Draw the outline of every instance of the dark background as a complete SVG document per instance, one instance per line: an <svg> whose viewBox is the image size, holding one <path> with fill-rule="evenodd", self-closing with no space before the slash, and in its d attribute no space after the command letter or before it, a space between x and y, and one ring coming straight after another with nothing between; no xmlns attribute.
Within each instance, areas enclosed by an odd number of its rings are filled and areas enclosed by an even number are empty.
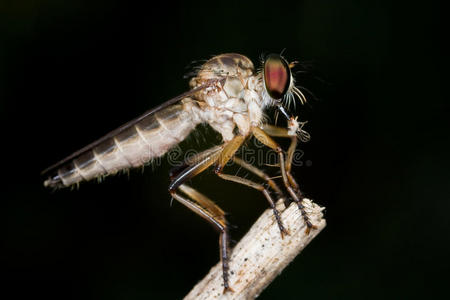
<svg viewBox="0 0 450 300"><path fill-rule="evenodd" d="M141 113L188 89L184 76L191 62L226 52L237 52L247 55L257 64L261 52L281 52L290 60L302 60L298 82L313 92L308 105L298 108L297 112L306 121L313 140L301 146L310 165L297 167L294 171L306 194L326 208L327 227L261 295L261 299L400 299L427 298L447 294L449 263L449 139L446 55L442 40L449 38L444 26L445 8L431 2L393 4L388 1L321 1L273 2L217 1L178 4L168 1L157 4L132 3L128 1L23 1L2 1L0 5L0 103L2 164L1 207L1 293L11 293L5 299L44 297L48 299L180 299L218 260L217 234L209 225L176 202L171 208L168 192L168 164L109 178L103 184L87 183L75 191L63 190L54 193L43 188L39 173L44 168ZM220 181L209 173L193 181L194 185L219 203L230 214L233 239L238 240L267 206L261 195L242 187ZM203 147L214 142L214 136L205 132L207 143L190 140L183 147Z"/></svg>

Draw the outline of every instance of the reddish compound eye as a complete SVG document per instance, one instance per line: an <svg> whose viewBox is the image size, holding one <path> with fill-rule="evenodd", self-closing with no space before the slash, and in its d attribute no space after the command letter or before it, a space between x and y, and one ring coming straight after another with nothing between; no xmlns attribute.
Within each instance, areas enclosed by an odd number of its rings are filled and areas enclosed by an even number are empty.
<svg viewBox="0 0 450 300"><path fill-rule="evenodd" d="M285 59L280 56L276 54L269 54L264 62L264 81L266 90L269 95L274 99L279 100L285 95L289 88L291 79L291 75L289 66Z"/></svg>

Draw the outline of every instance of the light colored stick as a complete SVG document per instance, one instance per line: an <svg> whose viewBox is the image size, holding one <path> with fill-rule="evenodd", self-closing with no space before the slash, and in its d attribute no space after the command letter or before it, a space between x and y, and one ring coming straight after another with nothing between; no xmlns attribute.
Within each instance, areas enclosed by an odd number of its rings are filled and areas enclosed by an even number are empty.
<svg viewBox="0 0 450 300"><path fill-rule="evenodd" d="M296 204L292 203L288 208L283 211L284 206L280 201L276 206L282 211L281 216L284 224L290 234L282 238L271 208L265 211L232 251L230 262L230 285L234 292L223 293L222 267L220 263L213 267L205 278L197 284L185 298L185 300L198 299L252 299L257 297L306 246L326 225L322 212L323 208L314 203L308 199L304 199L304 205L312 223L318 228L312 229L308 236L305 232L306 225Z"/></svg>

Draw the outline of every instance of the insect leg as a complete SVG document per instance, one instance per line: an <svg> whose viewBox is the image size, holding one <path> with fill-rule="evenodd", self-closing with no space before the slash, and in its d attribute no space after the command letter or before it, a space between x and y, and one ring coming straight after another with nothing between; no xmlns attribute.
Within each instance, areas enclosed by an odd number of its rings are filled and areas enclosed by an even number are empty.
<svg viewBox="0 0 450 300"><path fill-rule="evenodd" d="M236 138L227 143L222 146L209 149L196 156L198 161L191 165L187 161L187 166L173 178L169 186L169 192L174 198L187 206L192 210L209 221L219 229L221 233L219 242L220 246L220 255L222 263L224 286L224 292L231 290L228 280L228 269L229 255L228 242L229 238L225 221L223 211L210 200L206 197L191 188L187 187L184 182L192 178L202 172L215 163L228 162L225 158L229 156L231 150L235 148L237 144L241 145L244 140L243 137ZM181 196L177 193L177 189L182 191L198 202L197 205L193 202ZM223 222L219 222L214 216L222 216Z"/></svg>
<svg viewBox="0 0 450 300"><path fill-rule="evenodd" d="M290 138L291 142L287 152L285 162L286 174L292 186L299 196L300 199L304 197L297 183L293 177L290 172L291 172L292 163L295 151L297 147L298 141L297 135L290 134L288 129L267 124L263 126L262 130L266 132L269 136L277 137Z"/></svg>
<svg viewBox="0 0 450 300"><path fill-rule="evenodd" d="M216 164L215 171L216 173L220 173L224 167L234 155L236 152L241 146L245 140L245 137L240 135L236 135L232 140L227 143L223 149L223 151L221 152Z"/></svg>
<svg viewBox="0 0 450 300"><path fill-rule="evenodd" d="M230 175L222 173L223 168L230 159L233 159L234 155L244 142L245 138L244 136L237 136L227 144L225 146L218 159L217 164L215 169L215 173L220 177L225 180L231 181L251 187L260 191L264 194L274 212L274 214L281 232L282 238L284 234L288 234L287 230L283 226L279 213L275 206L275 203L269 193L267 189L262 185L238 176Z"/></svg>
<svg viewBox="0 0 450 300"><path fill-rule="evenodd" d="M214 147L203 152L196 156L193 163L186 162L181 168L174 171L171 177L171 182L169 186L169 192L171 193L177 189L183 183L199 174L205 170L217 161L222 151L223 147Z"/></svg>
<svg viewBox="0 0 450 300"><path fill-rule="evenodd" d="M257 139L262 143L277 152L280 158L280 167L283 180L285 186L287 190L292 198L294 202L296 202L302 214L304 221L307 225L306 232L309 233L311 229L314 229L315 227L311 222L304 208L303 201L304 196L300 192L297 185L290 174L288 175L286 168L286 163L283 152L281 148L266 132L261 129L257 127L253 127L252 132L256 139ZM290 176L295 185L291 185L291 180L289 180Z"/></svg>
<svg viewBox="0 0 450 300"><path fill-rule="evenodd" d="M187 167L182 167L181 170L175 170L176 176L172 176L172 180L169 186L169 191L170 193L176 190L178 186L202 172L216 162L215 172L220 173L223 168L226 164L233 156L245 140L245 136L236 136L230 141L226 143L221 146L217 146L209 149L195 156L197 158L195 162L193 162L191 166L189 162L186 163Z"/></svg>
<svg viewBox="0 0 450 300"><path fill-rule="evenodd" d="M270 178L265 172L250 164L239 158L235 156L234 158L233 156L233 161L239 165L253 173L265 181L277 194L279 199L283 198L285 197L283 192L282 191L275 182L275 181Z"/></svg>
<svg viewBox="0 0 450 300"><path fill-rule="evenodd" d="M272 209L279 228L280 229L281 237L283 238L285 234L289 236L289 233L283 224L278 210L275 205L275 203L270 195L268 190L261 184L252 181L238 176L220 173L216 173L219 177L225 180L235 182L255 189L262 192L268 201Z"/></svg>
<svg viewBox="0 0 450 300"><path fill-rule="evenodd" d="M277 200L282 200L285 202L287 199L283 192L278 186L265 172L254 166L235 156L231 159L237 164L248 170L256 175L265 181L268 186L273 190L274 190L277 196ZM279 211L276 209L275 204L271 197L269 199L264 192L264 194L274 212L274 215L277 221L282 236L282 238L284 234L288 234L287 230L285 229L279 216ZM260 189L264 186L258 183ZM243 184L247 185L244 182Z"/></svg>
<svg viewBox="0 0 450 300"><path fill-rule="evenodd" d="M208 149L202 152L196 154L191 157L188 157L181 165L173 167L169 172L169 176L171 180L173 179L189 167L194 165L205 159L207 157L209 157L222 149L224 145L219 145L221 146L216 146Z"/></svg>
<svg viewBox="0 0 450 300"><path fill-rule="evenodd" d="M191 200L178 194L177 192L171 192L172 196L178 201L209 222L214 227L220 231L219 244L220 252L220 256L222 263L224 286L224 293L229 290L232 290L229 285L228 280L228 275L229 267L228 263L229 259L229 251L228 244L229 238L227 224L224 211L208 198L194 189L184 184L180 184L177 189L193 200Z"/></svg>

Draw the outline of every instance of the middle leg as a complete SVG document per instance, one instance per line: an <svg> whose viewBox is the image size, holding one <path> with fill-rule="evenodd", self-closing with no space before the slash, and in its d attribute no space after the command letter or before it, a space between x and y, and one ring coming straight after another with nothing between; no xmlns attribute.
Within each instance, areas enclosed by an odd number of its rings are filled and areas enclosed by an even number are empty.
<svg viewBox="0 0 450 300"><path fill-rule="evenodd" d="M234 158L236 152L242 145L245 140L245 136L237 136L225 146L218 159L217 164L215 169L215 173L220 177L225 180L235 182L255 189L261 191L269 203L273 211L282 237L286 234L290 234L288 232L282 223L280 215L276 207L275 203L270 195L269 191L261 184L256 183L252 181L238 176L226 174L222 173L223 168L228 162ZM269 181L273 186L278 193L279 189L273 181ZM262 171L259 173L263 173Z"/></svg>
<svg viewBox="0 0 450 300"><path fill-rule="evenodd" d="M217 164L215 169L215 173L220 177L225 180L231 181L248 186L257 190L261 191L268 201L273 211L282 236L282 237L286 234L288 234L288 232L283 225L278 211L276 208L275 203L271 197L267 189L262 185L238 176L226 174L222 173L224 166L234 157L236 152L242 145L245 140L245 136L237 136L225 146L218 159Z"/></svg>
<svg viewBox="0 0 450 300"><path fill-rule="evenodd" d="M221 178L225 180L230 181L244 185L260 191L268 201L271 208L272 209L281 234L281 237L284 238L284 235L289 235L288 230L284 226L281 219L280 214L277 208L276 209L276 204L270 195L269 191L261 184L252 181L235 175L231 175L218 172L217 175Z"/></svg>

